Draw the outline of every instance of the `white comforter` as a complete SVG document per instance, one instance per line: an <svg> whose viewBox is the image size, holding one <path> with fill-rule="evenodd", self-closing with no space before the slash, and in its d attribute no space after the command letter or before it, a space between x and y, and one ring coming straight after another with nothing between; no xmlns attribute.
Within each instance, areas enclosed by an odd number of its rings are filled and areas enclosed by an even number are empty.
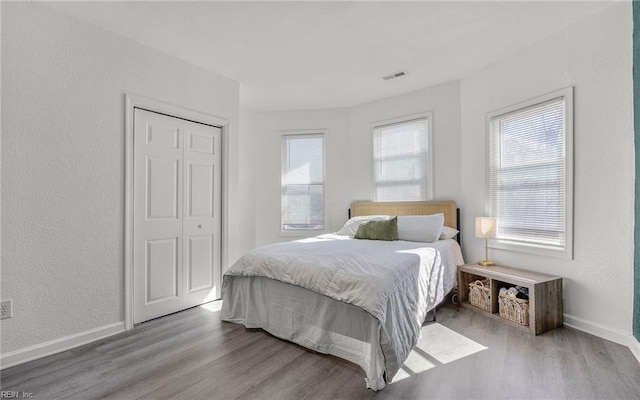
<svg viewBox="0 0 640 400"><path fill-rule="evenodd" d="M379 321L381 326L380 343L384 355L387 382L396 374L419 339L420 329L427 312L434 307L444 294L445 264L456 266L457 260L442 260L451 257L451 252L438 250L450 243L422 243L402 241L381 241L359 240L346 236L328 234L292 242L278 243L260 247L246 254L225 273L222 290L223 296L233 276L253 276L264 277L299 286L334 299L360 307Z"/></svg>

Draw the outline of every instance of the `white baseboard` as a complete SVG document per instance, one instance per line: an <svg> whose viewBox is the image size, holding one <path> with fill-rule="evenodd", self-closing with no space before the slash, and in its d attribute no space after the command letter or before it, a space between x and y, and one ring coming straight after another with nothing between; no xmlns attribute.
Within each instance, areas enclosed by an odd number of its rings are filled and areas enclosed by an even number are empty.
<svg viewBox="0 0 640 400"><path fill-rule="evenodd" d="M615 329L576 317L564 313L564 325L607 340L620 344L629 348L640 364L640 344L631 332L626 332L621 330Z"/></svg>
<svg viewBox="0 0 640 400"><path fill-rule="evenodd" d="M4 369L47 356L74 348L85 344L111 336L125 331L124 322L121 322L97 328L44 343L17 350L0 355L0 369Z"/></svg>
<svg viewBox="0 0 640 400"><path fill-rule="evenodd" d="M631 351L639 362L640 362L640 343L637 338L633 337L632 342L629 346L629 347Z"/></svg>

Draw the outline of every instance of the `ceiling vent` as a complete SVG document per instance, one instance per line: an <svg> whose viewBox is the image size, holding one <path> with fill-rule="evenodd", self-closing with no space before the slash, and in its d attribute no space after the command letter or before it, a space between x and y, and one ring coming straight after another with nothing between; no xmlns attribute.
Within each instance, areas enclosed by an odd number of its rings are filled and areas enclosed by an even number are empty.
<svg viewBox="0 0 640 400"><path fill-rule="evenodd" d="M407 75L406 71L400 71L393 73L385 76L384 75L383 80L389 80L401 77Z"/></svg>

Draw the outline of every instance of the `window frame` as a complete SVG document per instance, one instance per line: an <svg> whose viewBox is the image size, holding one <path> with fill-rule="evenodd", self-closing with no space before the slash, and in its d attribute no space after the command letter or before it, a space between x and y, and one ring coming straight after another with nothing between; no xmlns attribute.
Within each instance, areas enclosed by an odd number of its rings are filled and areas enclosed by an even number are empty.
<svg viewBox="0 0 640 400"><path fill-rule="evenodd" d="M376 134L375 130L380 127L407 122L420 119L426 119L426 141L427 149L426 172L425 176L426 182L426 198L418 201L428 201L433 200L434 188L434 172L433 174L434 164L433 137L433 126L432 111L407 115L386 120L378 121L370 124L371 149L370 153L372 157L371 161L372 165L371 179L373 192L372 197L376 202L379 201L377 194L377 189L375 153L376 145ZM396 200L399 201L408 201L406 200Z"/></svg>
<svg viewBox="0 0 640 400"><path fill-rule="evenodd" d="M313 129L309 130L280 131L281 164L280 177L280 232L282 236L307 236L310 234L318 234L326 231L327 227L326 183L326 159L327 137L327 130L323 129ZM323 214L322 219L322 228L311 228L289 229L285 229L284 218L285 205L284 198L285 185L284 178L285 172L287 168L285 161L286 153L286 138L322 138L322 197L323 205L322 210Z"/></svg>
<svg viewBox="0 0 640 400"><path fill-rule="evenodd" d="M565 193L564 216L564 229L565 233L564 248L497 238L489 241L489 247L497 249L546 256L573 259L573 243L574 169L574 108L573 87L568 87L515 104L486 114L485 119L485 130L486 180L485 185L487 189L485 201L485 214L494 217L498 215L492 215L491 192L491 119L498 117L516 113L527 109L563 97L565 102L564 113L565 130L564 135L565 155L564 159L565 177L564 187Z"/></svg>

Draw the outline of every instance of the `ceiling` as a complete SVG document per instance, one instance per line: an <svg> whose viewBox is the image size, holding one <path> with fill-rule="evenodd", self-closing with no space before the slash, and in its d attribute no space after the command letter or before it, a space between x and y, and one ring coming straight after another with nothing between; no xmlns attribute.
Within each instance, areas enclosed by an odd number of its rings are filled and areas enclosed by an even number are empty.
<svg viewBox="0 0 640 400"><path fill-rule="evenodd" d="M87 2L51 2L46 4L51 8L239 82L241 105L255 111L265 111L348 107L462 78L520 50L607 6L612 2L578 1L421 1L405 2L321 1L315 2L219 1L179 2L154 1L132 2ZM407 71L406 77L383 81L384 76L401 70Z"/></svg>

